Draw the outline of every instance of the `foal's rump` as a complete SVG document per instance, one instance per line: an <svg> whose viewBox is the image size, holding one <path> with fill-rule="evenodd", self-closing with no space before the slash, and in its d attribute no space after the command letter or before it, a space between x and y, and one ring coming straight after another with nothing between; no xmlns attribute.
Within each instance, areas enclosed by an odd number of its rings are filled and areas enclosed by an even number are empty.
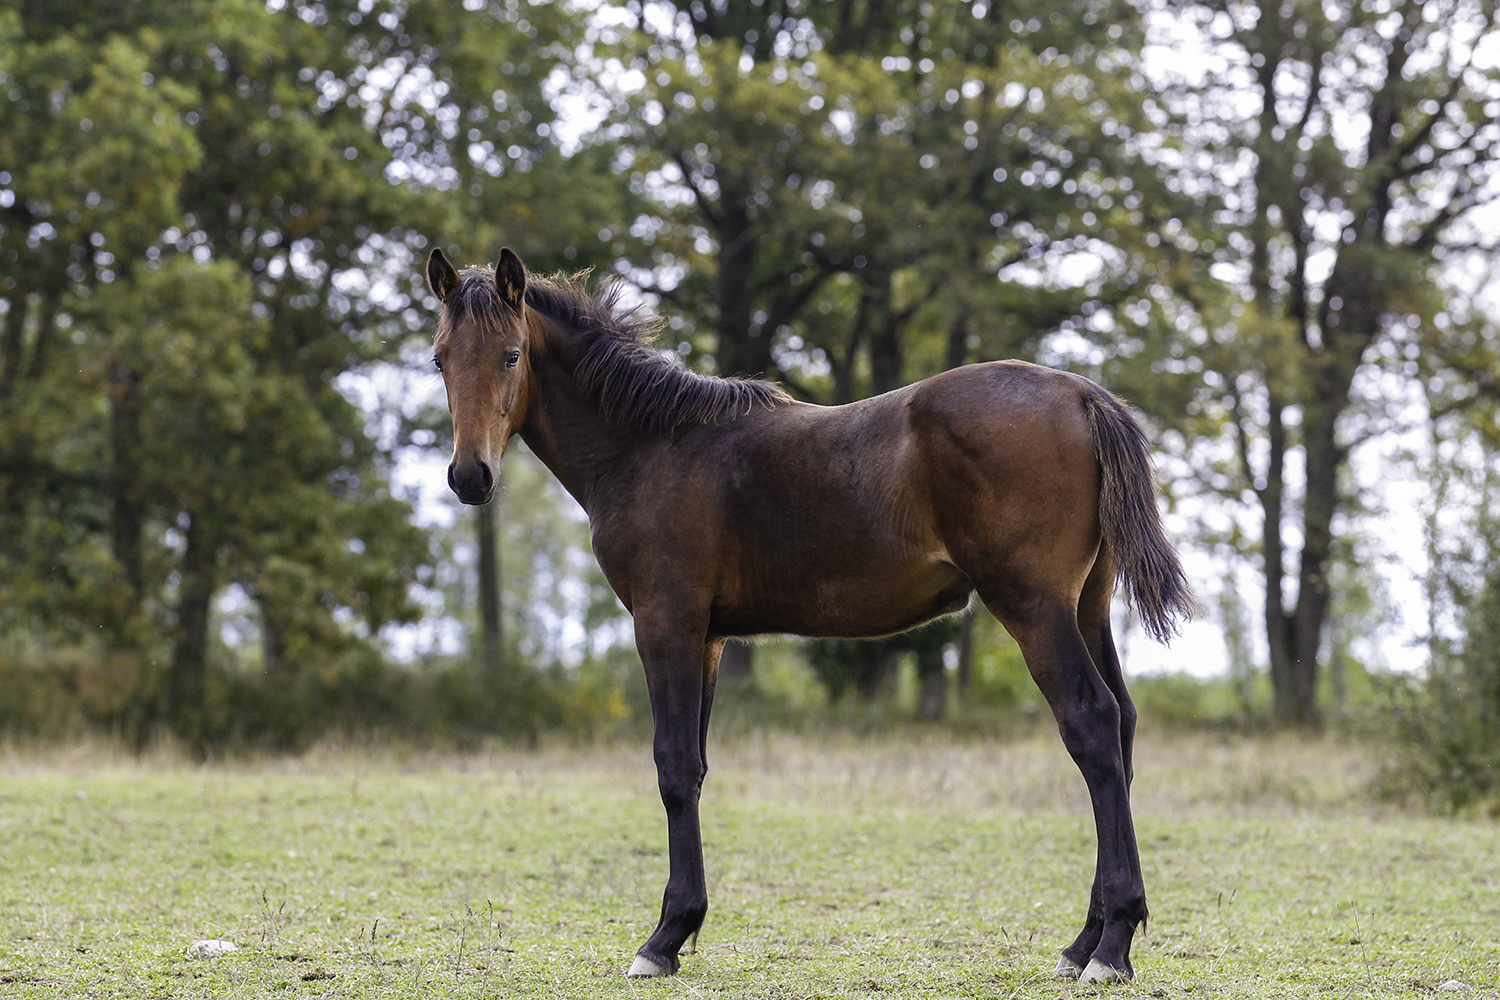
<svg viewBox="0 0 1500 1000"><path fill-rule="evenodd" d="M1104 544L1148 631L1164 641L1196 607L1174 550L1164 534L1156 504L1156 488L1146 436L1123 403L1100 386L1080 376L1013 360L957 368L918 384L910 405L912 432L925 461L935 522L957 565L984 590L1007 592L1023 579L1031 593L1014 595L1019 601L1041 596L1074 603Z"/></svg>
<svg viewBox="0 0 1500 1000"><path fill-rule="evenodd" d="M1020 362L996 362L955 369L918 384L910 405L911 432L920 456L935 524L955 563L977 580L992 579L997 587L1009 580L1024 580L1060 599L1076 599L1096 555L1100 536L1098 459L1083 400L1093 383L1073 375Z"/></svg>

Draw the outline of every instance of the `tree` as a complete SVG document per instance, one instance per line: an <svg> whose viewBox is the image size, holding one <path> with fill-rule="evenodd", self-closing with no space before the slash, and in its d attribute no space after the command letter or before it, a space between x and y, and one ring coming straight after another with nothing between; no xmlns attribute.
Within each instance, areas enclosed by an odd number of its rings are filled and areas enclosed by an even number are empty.
<svg viewBox="0 0 1500 1000"><path fill-rule="evenodd" d="M458 228L454 202L484 194L474 177L541 157L551 109L540 90L578 25L570 12L501 3L463 12L438 3L230 3L0 4L0 309L0 563L8 641L51 650L73 642L131 655L138 673L131 728L144 737L159 717L195 746L212 737L205 718L215 601L233 586L255 603L268 682L280 690L310 672L339 670L366 654L382 626L414 616L409 587L427 572L428 543L384 485L389 457L339 383L346 374L395 357L411 333L428 325L415 287L402 288L429 233ZM496 154L497 139L513 130L526 138ZM441 196L458 179L469 183L460 200Z"/></svg>
<svg viewBox="0 0 1500 1000"><path fill-rule="evenodd" d="M1429 415L1429 446L1421 461L1435 486L1425 525L1429 665L1424 677L1394 682L1393 719L1396 751L1384 763L1378 786L1388 793L1415 797L1450 812L1481 804L1493 815L1500 810L1500 603L1500 460L1500 425L1496 419L1500 392L1473 393L1471 378L1457 378L1440 353L1422 359ZM1449 330L1447 356L1461 356L1464 370L1500 371L1500 330L1492 319L1479 317Z"/></svg>
<svg viewBox="0 0 1500 1000"><path fill-rule="evenodd" d="M961 311L969 322L921 324L942 329L933 370L969 357L975 318L1022 305L1018 335L984 338L983 348L1030 347L1107 292L1108 280L1066 295L993 278L1014 262L1066 255L1099 240L1117 244L1131 235L1109 211L1113 191L1103 185L1130 176L1149 188L1154 172L1128 138L1150 124L1131 74L1140 27L1128 8L1081 8L1072 19L1050 8L1034 11L975 4L933 13L921 5L818 5L803 12L729 3L695 6L676 15L678 27L628 52L647 85L615 108L627 137L632 180L650 212L638 223L650 272L640 272L647 290L659 294L690 341L696 316L710 318L712 339L694 348L712 356L720 371L782 376L810 398L853 399L854 353L864 351L877 372L859 392L881 391L909 378L900 359L900 330L923 305L943 299L941 312ZM805 348L833 366L833 383L807 382ZM835 315L855 316L855 329L819 334ZM970 285L981 301L962 302Z"/></svg>
<svg viewBox="0 0 1500 1000"><path fill-rule="evenodd" d="M1037 357L1046 336L1085 323L1102 305L1124 298L1136 274L1127 261L1143 235L1116 203L1166 191L1135 136L1150 125L1137 66L1140 17L1125 5L1037 5L882 3L773 5L728 1L677 7L669 27L618 47L646 85L617 104L611 133L625 136L633 185L646 204L633 232L642 240L637 280L668 309L679 350L711 360L721 372L779 377L802 399L841 404L976 358ZM1067 286L1040 278L1066 258L1084 255L1127 263L1096 267L1088 282Z"/></svg>
<svg viewBox="0 0 1500 1000"><path fill-rule="evenodd" d="M1353 449L1399 424L1399 400L1425 352L1450 353L1443 345L1453 305L1442 287L1443 268L1462 253L1494 248L1474 226L1475 211L1496 197L1499 78L1476 63L1479 40L1495 29L1496 4L1411 0L1397 3L1187 4L1174 6L1180 29L1210 58L1203 80L1178 77L1174 105L1186 120L1187 155L1172 164L1174 187L1198 201L1199 211L1161 229L1163 241L1179 256L1175 267L1161 269L1130 309L1139 338L1109 365L1110 377L1183 435L1182 455L1207 494L1247 504L1259 514L1260 530L1244 540L1260 554L1275 717L1284 724L1317 724L1317 680L1327 652L1332 563L1339 557L1339 520L1353 513L1348 463Z"/></svg>

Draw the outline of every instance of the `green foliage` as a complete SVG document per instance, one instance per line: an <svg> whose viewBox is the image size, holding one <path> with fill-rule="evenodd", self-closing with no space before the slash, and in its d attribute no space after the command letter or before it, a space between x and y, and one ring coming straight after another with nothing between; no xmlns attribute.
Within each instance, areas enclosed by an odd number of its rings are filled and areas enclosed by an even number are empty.
<svg viewBox="0 0 1500 1000"><path fill-rule="evenodd" d="M972 640L972 672L967 689L960 694L964 702L976 708L997 711L1003 715L1018 713L1028 718L1050 717L1050 711L1030 675L1018 647L990 615L976 610L975 630Z"/></svg>
<svg viewBox="0 0 1500 1000"><path fill-rule="evenodd" d="M1451 669L1433 673L1422 684L1395 678L1391 682L1390 725L1396 740L1375 787L1388 798L1417 800L1443 813L1478 812L1500 817L1500 741L1495 734L1500 725L1500 687L1495 680L1494 653L1479 669Z"/></svg>
<svg viewBox="0 0 1500 1000"><path fill-rule="evenodd" d="M1495 514L1500 496L1500 474L1493 437L1493 410L1486 406L1462 419L1441 421L1467 448L1453 449L1448 467L1439 473L1444 477L1444 501L1465 506L1467 544L1451 551L1429 536L1430 586L1435 605L1429 641L1431 658L1425 679L1391 679L1389 733L1395 740L1377 785L1388 796L1414 798L1444 812L1477 811L1500 817L1500 558L1500 523ZM1432 514L1429 530L1434 530L1445 510L1440 505ZM1450 611L1452 631L1444 626L1442 610Z"/></svg>
<svg viewBox="0 0 1500 1000"><path fill-rule="evenodd" d="M1137 275L1111 266L1084 287L1066 288L1051 280L1042 263L1090 247L1107 260L1128 260L1141 235L1140 218L1121 214L1162 185L1128 137L1150 127L1135 66L1140 38L1135 12L1123 6L1080 3L1068 8L893 4L833 18L832 7L810 7L805 19L787 19L736 1L708 13L692 7L682 15L697 28L693 40L642 34L619 41L622 58L645 75L645 86L619 106L615 131L626 134L634 189L647 200L636 253L647 287L661 296L679 340L692 352L711 355L720 370L778 375L805 398L842 403L977 358L1035 356L1046 333L1080 322Z"/></svg>
<svg viewBox="0 0 1500 1000"><path fill-rule="evenodd" d="M384 725L411 685L379 656L381 629L417 618L413 585L433 582L431 542L386 483L394 455L346 391L347 378L399 358L409 334L428 324L412 261L431 237L458 230L485 235L466 220L496 215L502 224L571 188L574 217L601 210L608 172L595 157L564 162L549 137L553 111L541 83L573 53L581 22L562 6L320 3L194 2L95 7L0 3L0 579L4 661L22 691L53 707L15 725L109 724L145 741L163 723L192 743L255 738L286 746L312 738L369 684L369 705L352 708L351 725ZM67 694L99 670L121 678L128 710ZM245 642L232 652L218 646L219 601L247 604Z"/></svg>
<svg viewBox="0 0 1500 1000"><path fill-rule="evenodd" d="M1240 691L1226 678L1205 679L1183 674L1152 674L1131 678L1129 688L1141 718L1141 726L1150 728L1201 729L1223 728L1233 730L1243 728L1250 720L1245 717Z"/></svg>
<svg viewBox="0 0 1500 1000"><path fill-rule="evenodd" d="M1438 413L1470 413L1492 397L1500 351L1481 301L1443 283L1439 264L1464 251L1465 213L1494 180L1493 74L1440 56L1447 30L1484 13L1450 1L1164 10L1226 61L1219 77L1161 86L1145 74L1141 10L1111 1L766 5L754 0L652 6L600 16L562 2L142 0L125 5L0 1L0 661L2 725L13 732L108 728L145 740L164 725L186 738L295 746L335 729L532 734L553 725L605 734L647 718L626 619L589 557L586 527L542 471L513 455L502 515L504 670L481 669L455 649L408 665L382 661L389 631L423 616L474 642L471 522L424 530L387 483L405 447L442 445L447 417L404 398L356 406L362 383L422 362L432 317L415 261L434 243L477 263L512 245L537 272L587 267L625 275L657 300L679 353L722 370L768 373L806 400L841 403L972 360L1017 356L1092 370L1162 422L1176 499L1249 514L1205 519L1199 538L1219 556L1257 562L1272 597L1263 615L1223 603L1223 623L1238 641L1232 687L1150 678L1138 684L1147 715L1187 722L1261 718L1266 678L1251 661L1250 622L1268 622L1278 696L1294 663L1342 667L1299 679L1303 704L1360 702L1368 675L1353 642L1388 610L1369 580L1378 556L1355 523L1370 514L1344 470L1353 444L1384 432L1391 387L1420 383ZM850 690L889 700L958 639L939 630L881 646L830 643L766 651L756 690L777 711L820 711ZM1046 715L1014 646L982 618L955 698L964 713L997 718ZM1482 702L1483 590L1467 579L1424 696L1438 719ZM557 86L594 102L599 127L575 138L555 99ZM1258 115L1243 114L1243 94L1264 98ZM1456 716L1433 737L1472 728Z"/></svg>
<svg viewBox="0 0 1500 1000"><path fill-rule="evenodd" d="M232 649L215 648L206 672L204 705L199 721L201 743L224 752L268 751L297 752L327 740L399 740L415 745L473 748L485 739L532 742L544 733L564 730L581 735L606 735L639 719L638 707L627 703L619 665L586 663L579 670L556 676L522 668L513 658L499 675L468 658L424 662L417 667L393 664L368 647L349 644L336 651L321 650L317 665L269 677L260 669L248 669ZM7 738L49 742L103 733L139 742L141 706L160 696L156 681L131 654L62 648L16 657L0 657L0 730Z"/></svg>
<svg viewBox="0 0 1500 1000"><path fill-rule="evenodd" d="M893 683L901 648L891 644L842 639L819 639L808 642L808 659L816 677L828 689L830 700L837 701L850 692L856 692L868 700L882 693L882 687Z"/></svg>
<svg viewBox="0 0 1500 1000"><path fill-rule="evenodd" d="M1464 320L1487 307L1447 280L1451 264L1472 250L1473 213L1500 172L1500 143L1491 125L1500 82L1493 72L1451 54L1454 33L1479 39L1493 30L1493 8L1437 0L1355 3L1173 4L1177 29L1212 53L1213 69L1193 60L1163 64L1163 106L1181 119L1182 157L1167 152L1168 186L1197 205L1159 223L1156 254L1129 305L1096 327L1104 380L1169 429L1162 447L1176 458L1173 493L1203 507L1203 538L1225 557L1247 560L1261 577L1275 716L1281 723L1316 725L1323 672L1354 626L1348 612L1360 603L1360 576L1339 573L1359 532L1350 528L1368 511L1349 472L1350 454L1363 442L1410 426L1399 413L1415 393L1437 384L1447 393L1488 395L1496 372L1493 352L1475 351ZM1443 374L1433 384L1423 369L1430 366Z"/></svg>

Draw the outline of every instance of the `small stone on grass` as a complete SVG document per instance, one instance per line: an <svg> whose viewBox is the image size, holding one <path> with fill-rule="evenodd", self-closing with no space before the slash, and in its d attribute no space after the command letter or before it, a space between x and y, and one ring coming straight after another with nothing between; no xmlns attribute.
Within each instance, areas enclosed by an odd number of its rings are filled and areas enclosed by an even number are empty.
<svg viewBox="0 0 1500 1000"><path fill-rule="evenodd" d="M195 942L187 948L187 953L190 958L216 958L237 951L237 946L230 941L215 939L206 939Z"/></svg>
<svg viewBox="0 0 1500 1000"><path fill-rule="evenodd" d="M1471 987L1455 979L1451 979L1435 987L1435 990L1439 992L1467 992L1471 990Z"/></svg>

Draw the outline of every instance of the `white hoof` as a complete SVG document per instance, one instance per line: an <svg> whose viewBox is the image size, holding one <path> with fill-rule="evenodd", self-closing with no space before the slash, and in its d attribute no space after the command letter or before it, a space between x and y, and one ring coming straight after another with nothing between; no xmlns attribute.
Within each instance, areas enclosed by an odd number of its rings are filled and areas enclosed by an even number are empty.
<svg viewBox="0 0 1500 1000"><path fill-rule="evenodd" d="M628 978L656 977L672 975L670 970L642 956L636 955L627 973Z"/></svg>
<svg viewBox="0 0 1500 1000"><path fill-rule="evenodd" d="M1079 983L1083 985L1129 982L1130 975L1126 972L1104 964L1096 959L1091 959L1087 967L1079 977Z"/></svg>
<svg viewBox="0 0 1500 1000"><path fill-rule="evenodd" d="M1075 980L1080 977L1084 970L1082 966L1063 955L1054 972L1054 978Z"/></svg>

